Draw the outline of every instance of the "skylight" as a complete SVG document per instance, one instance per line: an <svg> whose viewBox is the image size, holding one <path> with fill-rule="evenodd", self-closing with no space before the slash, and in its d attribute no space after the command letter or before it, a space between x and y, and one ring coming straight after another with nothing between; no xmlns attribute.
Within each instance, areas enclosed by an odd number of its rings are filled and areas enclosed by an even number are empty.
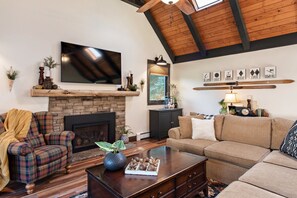
<svg viewBox="0 0 297 198"><path fill-rule="evenodd" d="M196 10L197 11L204 9L217 4L223 2L223 0L192 0L193 3Z"/></svg>

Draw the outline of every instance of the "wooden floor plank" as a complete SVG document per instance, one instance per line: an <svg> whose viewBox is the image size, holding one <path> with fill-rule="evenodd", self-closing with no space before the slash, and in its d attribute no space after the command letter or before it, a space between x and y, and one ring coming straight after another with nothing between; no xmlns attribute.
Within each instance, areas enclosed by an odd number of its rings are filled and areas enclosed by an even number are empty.
<svg viewBox="0 0 297 198"><path fill-rule="evenodd" d="M5 197L16 198L20 197L31 198L41 198L45 197L47 198L51 197L56 198L67 198L78 194L87 190L87 175L85 171L86 168L94 166L103 163L104 156L97 156L93 157L72 163L71 174L65 174L65 170L62 170L48 177L36 182L35 191L32 195L27 195L25 189L25 184L15 182L11 182L4 190L4 192L0 192L0 198ZM150 139L135 142L135 147L128 149L122 152L127 156L131 156L146 150L160 146L165 145L165 140L159 141Z"/></svg>

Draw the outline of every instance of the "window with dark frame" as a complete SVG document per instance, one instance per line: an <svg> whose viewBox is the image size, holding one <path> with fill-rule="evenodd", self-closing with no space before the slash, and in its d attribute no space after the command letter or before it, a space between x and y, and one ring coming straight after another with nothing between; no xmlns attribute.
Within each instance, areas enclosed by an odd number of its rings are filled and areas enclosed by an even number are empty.
<svg viewBox="0 0 297 198"><path fill-rule="evenodd" d="M168 97L170 92L170 64L164 65L156 65L155 62L156 61L148 60L147 73L147 79L148 93L147 91L148 96L147 97L148 105L161 105L165 103L166 97Z"/></svg>

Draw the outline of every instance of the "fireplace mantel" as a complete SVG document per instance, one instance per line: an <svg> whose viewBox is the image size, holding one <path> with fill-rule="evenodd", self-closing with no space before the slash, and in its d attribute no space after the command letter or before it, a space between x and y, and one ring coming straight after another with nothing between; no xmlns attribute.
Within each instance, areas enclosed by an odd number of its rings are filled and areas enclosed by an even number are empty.
<svg viewBox="0 0 297 198"><path fill-rule="evenodd" d="M56 90L34 89L31 89L31 96L34 97L106 97L113 96L118 97L118 96L122 97L133 96L139 96L141 92L137 91L122 91L102 90L64 90L60 89Z"/></svg>

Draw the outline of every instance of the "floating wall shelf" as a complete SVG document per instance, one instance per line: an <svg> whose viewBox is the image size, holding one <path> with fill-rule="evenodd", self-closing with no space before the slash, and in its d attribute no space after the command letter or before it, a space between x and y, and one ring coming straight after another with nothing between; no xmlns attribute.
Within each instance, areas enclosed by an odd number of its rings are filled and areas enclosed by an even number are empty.
<svg viewBox="0 0 297 198"><path fill-rule="evenodd" d="M244 81L224 82L218 82L208 83L204 83L204 87L196 87L192 89L200 91L207 90L220 90L239 89L275 89L276 87L276 85L271 85L274 84L287 84L292 83L295 81L291 79L284 79L282 80L269 80L249 81Z"/></svg>
<svg viewBox="0 0 297 198"><path fill-rule="evenodd" d="M135 96L139 96L141 92L137 91L121 91L101 90L60 90L62 89L56 90L36 89L31 89L31 96L34 97L122 97Z"/></svg>

